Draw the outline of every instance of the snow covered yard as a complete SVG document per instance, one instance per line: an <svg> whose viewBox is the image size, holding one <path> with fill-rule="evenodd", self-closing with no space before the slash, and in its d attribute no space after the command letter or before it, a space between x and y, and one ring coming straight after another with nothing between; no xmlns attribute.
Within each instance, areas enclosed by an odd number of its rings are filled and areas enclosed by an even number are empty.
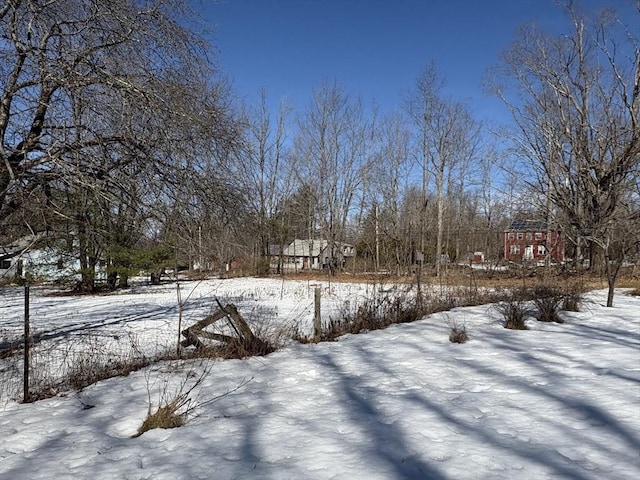
<svg viewBox="0 0 640 480"><path fill-rule="evenodd" d="M51 384L68 375L75 365L88 363L103 364L109 361L129 361L134 358L165 356L167 352L174 352L177 344L179 311L176 284L158 286L138 286L133 289L109 295L77 296L57 296L56 292L40 288L32 288L30 307L31 333L35 341L32 350L32 375L35 388L40 384ZM277 336L279 332L292 333L294 326L302 335L311 334L314 308L314 287L320 285L322 292L322 311L326 319L338 313L349 302L354 305L375 294L381 286L300 281L280 281L276 279L236 278L235 279L180 282L180 297L182 304L182 329L195 323L218 309L217 301L234 303L247 321L257 332L270 337ZM21 343L24 327L24 293L22 288L3 288L0 292L0 347ZM0 404L19 395L22 390L22 359L18 355L10 361L0 361Z"/></svg>
<svg viewBox="0 0 640 480"><path fill-rule="evenodd" d="M293 343L268 357L221 361L164 362L129 375L100 382L82 391L29 404L4 402L0 407L0 479L98 478L103 479L301 479L432 479L501 478L635 479L640 473L640 298L617 293L614 308L604 308L606 291L590 293L581 313L562 312L565 324L549 324L528 320L529 331L507 331L490 306L460 308L380 331L343 337L337 342L303 345ZM68 338L73 332L88 330L112 337L132 333L146 346L175 342L177 315L175 290L165 287L165 293L143 289L136 295L97 297L39 297L34 300L34 321L46 319L54 338ZM307 282L275 282L271 280L241 280L198 284L185 306L186 325L209 313L213 295L236 302L242 312L255 321L264 316L280 323L311 321L314 299ZM168 430L152 430L132 439L147 414L149 398L156 404L162 391L172 392L175 385L198 377L200 371L210 369L197 391L197 408L184 427ZM372 287L335 285L322 301L328 315L347 298L355 301ZM0 324L6 333L21 326L20 299L17 290L0 312ZM466 324L471 341L461 345L448 342L450 323Z"/></svg>

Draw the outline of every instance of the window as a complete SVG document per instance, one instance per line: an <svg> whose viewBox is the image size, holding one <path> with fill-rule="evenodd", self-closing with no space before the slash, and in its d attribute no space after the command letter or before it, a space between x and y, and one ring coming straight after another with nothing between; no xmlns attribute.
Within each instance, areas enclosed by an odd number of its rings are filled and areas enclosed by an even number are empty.
<svg viewBox="0 0 640 480"><path fill-rule="evenodd" d="M544 245L538 245L537 248L537 254L540 255L545 255L546 252L544 251L546 250Z"/></svg>
<svg viewBox="0 0 640 480"><path fill-rule="evenodd" d="M531 240L532 238L532 234L531 232L527 232L526 234L526 238L527 240Z"/></svg>
<svg viewBox="0 0 640 480"><path fill-rule="evenodd" d="M523 234L522 232L518 232L517 235L518 240L522 240L523 238Z"/></svg>
<svg viewBox="0 0 640 480"><path fill-rule="evenodd" d="M509 240L513 240L515 237L514 233L513 232L509 232L508 234L508 238Z"/></svg>
<svg viewBox="0 0 640 480"><path fill-rule="evenodd" d="M543 233L541 232L536 232L535 235L535 239L538 240L542 240L543 238Z"/></svg>
<svg viewBox="0 0 640 480"><path fill-rule="evenodd" d="M521 252L520 251L519 245L511 245L510 249L510 253L513 255L517 255Z"/></svg>
<svg viewBox="0 0 640 480"><path fill-rule="evenodd" d="M0 269L5 270L7 270L11 268L11 261L8 259L4 259L0 261Z"/></svg>

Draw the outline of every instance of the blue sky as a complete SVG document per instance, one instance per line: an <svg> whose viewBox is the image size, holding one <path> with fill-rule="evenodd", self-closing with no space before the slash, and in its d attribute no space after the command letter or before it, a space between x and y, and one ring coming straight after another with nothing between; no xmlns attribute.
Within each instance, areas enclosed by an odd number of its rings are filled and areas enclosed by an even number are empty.
<svg viewBox="0 0 640 480"><path fill-rule="evenodd" d="M566 18L553 0L210 0L202 0L203 18L215 29L211 39L219 51L218 61L222 69L232 80L235 92L242 97L255 98L259 87L266 87L274 104L282 97L286 97L299 109L308 103L313 88L324 79L339 81L349 93L361 95L365 102L374 99L383 111L403 108L402 95L411 88L424 67L433 59L447 82L447 92L460 99L469 99L478 119L504 118L505 112L499 102L482 92L482 79L487 68L498 61L498 55L513 39L519 25L532 20L545 29L560 30ZM608 4L630 7L633 0L577 0L578 4L590 10Z"/></svg>

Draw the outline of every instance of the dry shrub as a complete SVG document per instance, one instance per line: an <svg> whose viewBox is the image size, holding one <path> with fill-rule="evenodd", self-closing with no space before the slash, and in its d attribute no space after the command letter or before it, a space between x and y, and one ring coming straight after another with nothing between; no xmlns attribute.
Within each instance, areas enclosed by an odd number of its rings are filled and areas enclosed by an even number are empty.
<svg viewBox="0 0 640 480"><path fill-rule="evenodd" d="M181 427L185 423L188 417L197 407L197 392L202 383L211 371L212 365L208 360L202 360L199 366L199 373L191 369L187 370L176 386L174 381L175 388L171 390L169 378L161 374L152 380L150 371L144 372L147 385L148 401L148 408L147 415L134 437L137 437L152 429L160 428L164 429ZM169 363L165 372L168 376L173 376L181 371L184 365L181 361L174 363ZM159 393L159 399L155 408L152 399L152 391L160 380L163 385Z"/></svg>
<svg viewBox="0 0 640 480"><path fill-rule="evenodd" d="M468 342L468 336L465 323L460 326L455 320L452 321L447 318L446 323L450 329L449 340L452 343L456 343L460 344Z"/></svg>
<svg viewBox="0 0 640 480"><path fill-rule="evenodd" d="M22 378L22 358L16 355L12 357L6 357L0 360L0 405L3 405L10 400L17 399L22 392L22 386L21 382Z"/></svg>
<svg viewBox="0 0 640 480"><path fill-rule="evenodd" d="M571 285L570 283L565 290L563 297L561 306L562 310L566 311L575 312L579 312L582 304L584 300L584 291L579 285L575 284Z"/></svg>
<svg viewBox="0 0 640 480"><path fill-rule="evenodd" d="M383 329L393 324L408 323L416 321L424 316L424 310L416 306L414 302L409 302L400 297L392 298L384 296L367 300L353 311L346 306L337 318L332 318L323 325L321 334L319 339L313 341L331 341L345 334L354 334ZM308 337L297 338L304 343L311 341Z"/></svg>
<svg viewBox="0 0 640 480"><path fill-rule="evenodd" d="M118 376L126 376L149 365L155 361L172 358L175 353L169 349L159 351L151 357L145 355L136 338L133 334L129 334L127 343L116 346L111 345L99 336L82 336L80 345L68 345L70 351L66 353L66 376L59 382L58 389L73 389L80 390L99 381Z"/></svg>
<svg viewBox="0 0 640 480"><path fill-rule="evenodd" d="M99 335L80 335L64 342L44 343L35 343L31 349L29 401L35 401L51 397L72 390L80 390L99 381L118 376L124 376L141 369L156 361L174 358L176 352L171 348L160 349L151 356L145 355L133 335L129 335L128 342L120 343L112 341L106 341L104 337ZM23 376L20 368L19 376ZM14 383L21 379L15 378Z"/></svg>
<svg viewBox="0 0 640 480"><path fill-rule="evenodd" d="M512 297L511 293L501 289L479 293L477 289L466 289L462 287L443 297L424 298L419 302L402 297L395 297L383 296L367 300L353 311L346 306L337 318L332 318L323 325L321 334L319 338L313 338L301 334L297 331L293 331L292 338L302 343L325 341L331 341L345 334L354 334L383 329L393 324L408 323L419 320L427 315L451 310L457 307L490 303ZM459 334L461 339L466 332L463 326Z"/></svg>
<svg viewBox="0 0 640 480"><path fill-rule="evenodd" d="M407 302L405 299L397 298L390 302L387 312L387 316L389 316L391 320L391 324L396 323L410 323L418 320L425 316L425 311L413 302Z"/></svg>
<svg viewBox="0 0 640 480"><path fill-rule="evenodd" d="M501 287L492 287L494 288L472 289L463 297L463 303L457 306L472 306L492 304L510 300L514 298L514 294L512 289ZM516 291L520 291L520 289L516 289Z"/></svg>
<svg viewBox="0 0 640 480"><path fill-rule="evenodd" d="M466 342L468 340L468 336L466 332L466 328L464 325L461 327L452 327L450 333L449 340L453 343L457 343L461 344Z"/></svg>
<svg viewBox="0 0 640 480"><path fill-rule="evenodd" d="M537 310L535 317L538 321L547 322L563 323L563 320L559 317L558 312L561 303L562 303L564 296L563 292L559 288L548 286L536 286L531 292L532 298Z"/></svg>
<svg viewBox="0 0 640 480"><path fill-rule="evenodd" d="M121 360L113 359L102 359L96 356L92 356L89 352L83 352L75 362L71 366L66 377L61 386L65 387L67 386L76 390L80 390L99 381L118 376L126 376L133 372L145 367L151 363L150 359L144 356L138 358L132 357L128 359Z"/></svg>
<svg viewBox="0 0 640 480"><path fill-rule="evenodd" d="M152 429L160 428L164 429L181 427L184 424L186 415L184 412L179 412L188 400L184 395L178 395L166 404L159 406L154 412L150 403L147 416L134 437L137 437Z"/></svg>
<svg viewBox="0 0 640 480"><path fill-rule="evenodd" d="M201 356L228 359L239 359L256 356L264 356L274 352L278 349L269 341L261 339L256 336L253 340L238 339L234 338L228 342L219 344L215 346L207 347L201 351Z"/></svg>
<svg viewBox="0 0 640 480"><path fill-rule="evenodd" d="M533 294L533 289L524 286L520 286L511 290L507 297L507 301L515 300L517 301L526 302L532 300L535 296L534 292Z"/></svg>
<svg viewBox="0 0 640 480"><path fill-rule="evenodd" d="M424 314L430 314L442 312L449 311L459 306L466 305L466 303L461 303L456 297L451 295L448 295L444 297L440 297L433 299L427 303Z"/></svg>
<svg viewBox="0 0 640 480"><path fill-rule="evenodd" d="M494 305L494 309L504 318L504 327L508 329L523 330L527 330L528 328L525 322L527 317L531 315L531 310L525 301L515 298Z"/></svg>

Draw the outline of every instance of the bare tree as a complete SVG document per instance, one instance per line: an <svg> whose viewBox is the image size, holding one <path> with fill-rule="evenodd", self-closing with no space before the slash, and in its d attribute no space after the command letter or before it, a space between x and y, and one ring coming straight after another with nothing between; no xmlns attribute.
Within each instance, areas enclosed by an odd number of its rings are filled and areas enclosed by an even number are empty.
<svg viewBox="0 0 640 480"><path fill-rule="evenodd" d="M483 223L478 226L478 232L482 237L482 247L487 259L497 265L502 256L503 248L501 235L505 227L505 222L509 216L509 208L511 204L507 190L503 184L507 179L501 179L498 173L503 169L501 157L495 148L488 148L485 152L480 164L480 184L478 192L480 214Z"/></svg>
<svg viewBox="0 0 640 480"><path fill-rule="evenodd" d="M520 37L504 55L504 61L494 86L497 93L511 110L517 128L513 138L519 155L527 162L529 173L526 183L538 193L540 211L550 210L567 237L577 245L576 258L580 261L582 248L591 249L597 247L602 252L609 289L607 305L612 307L615 282L625 249L612 248L621 244L624 223L638 221L637 202L633 208L632 197L640 170L640 45L633 29L626 29L610 10L591 18L579 13L569 1L564 7L571 23L572 31L565 35L555 36L538 31L532 26L523 28ZM640 18L640 4L636 15L628 24L636 26Z"/></svg>
<svg viewBox="0 0 640 480"><path fill-rule="evenodd" d="M467 105L443 95L441 90L445 82L432 62L418 79L408 104L409 112L418 130L423 168L423 188L426 189L427 183L426 178L433 178L434 183L437 218L437 232L435 254L435 264L437 275L440 275L443 246L444 218L448 188L457 176L462 179L465 168L476 156L480 135L480 126L473 118Z"/></svg>
<svg viewBox="0 0 640 480"><path fill-rule="evenodd" d="M275 217L279 206L290 192L290 172L288 166L286 149L287 135L287 121L291 108L284 99L280 101L279 110L274 114L269 110L267 90L262 88L259 93L259 101L256 108L248 108L246 114L246 127L244 147L239 156L237 164L238 172L237 176L254 220L255 230L253 237L257 239L257 255L260 259L259 272L264 274L269 265L269 246L275 241L281 242L281 238L276 234Z"/></svg>
<svg viewBox="0 0 640 480"><path fill-rule="evenodd" d="M369 196L372 200L374 213L374 249L377 266L381 257L388 263L387 268L393 266L397 275L400 275L400 269L407 266L406 252L409 248L406 244L409 239L402 233L402 210L401 206L404 195L409 185L413 163L410 153L410 130L405 117L397 112L382 117L377 127L378 148L373 157L372 176ZM380 249L388 244L388 252L386 248Z"/></svg>
<svg viewBox="0 0 640 480"><path fill-rule="evenodd" d="M5 223L21 218L21 213L36 205L45 206L57 218L74 219L77 235L82 229L93 238L106 232L95 230L96 224L87 220L85 212L102 209L102 213L133 211L150 205L174 189L186 172L195 172L220 150L226 150L234 135L224 82L218 81L209 58L209 46L187 27L189 18L186 2L169 0L123 0L104 2L85 0L7 1L0 9L0 216ZM135 204L127 203L132 200L132 182L138 182ZM72 199L83 198L84 205L76 212ZM62 191L82 193L78 195L59 195Z"/></svg>
<svg viewBox="0 0 640 480"><path fill-rule="evenodd" d="M363 180L367 171L368 153L371 125L365 121L361 101L350 98L337 83L324 82L313 92L313 99L306 112L299 120L299 133L296 143L297 170L304 179L303 183L311 186L315 196L315 202L318 207L317 214L322 235L328 241L326 265L333 273L335 269L337 257L337 242L345 240L346 227Z"/></svg>

